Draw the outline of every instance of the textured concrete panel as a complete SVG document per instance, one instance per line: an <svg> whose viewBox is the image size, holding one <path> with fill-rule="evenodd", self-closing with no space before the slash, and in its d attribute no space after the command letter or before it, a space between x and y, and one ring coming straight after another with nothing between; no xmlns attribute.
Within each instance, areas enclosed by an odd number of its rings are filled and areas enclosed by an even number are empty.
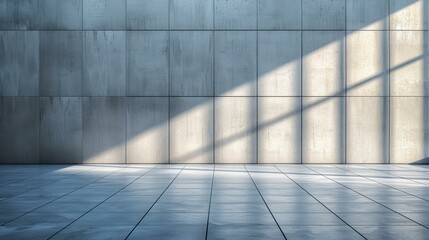
<svg viewBox="0 0 429 240"><path fill-rule="evenodd" d="M392 97L391 99L390 132L391 139L390 156L390 163L429 163L429 97Z"/></svg>
<svg viewBox="0 0 429 240"><path fill-rule="evenodd" d="M302 163L345 163L345 110L344 106L345 100L343 97L303 97L302 130Z"/></svg>
<svg viewBox="0 0 429 240"><path fill-rule="evenodd" d="M40 159L41 163L82 163L82 99L77 97L43 97L40 101L40 120Z"/></svg>
<svg viewBox="0 0 429 240"><path fill-rule="evenodd" d="M126 13L127 21L127 28L130 29L140 30L147 29L168 29L169 0L127 0L127 15Z"/></svg>
<svg viewBox="0 0 429 240"><path fill-rule="evenodd" d="M297 31L260 31L258 41L258 72L259 76L258 83L259 96L301 96L301 33Z"/></svg>
<svg viewBox="0 0 429 240"><path fill-rule="evenodd" d="M252 31L227 31L223 32L215 32L215 92L216 96L222 95L227 96L256 96L256 91L257 65L256 67L257 57L256 32Z"/></svg>
<svg viewBox="0 0 429 240"><path fill-rule="evenodd" d="M82 29L82 0L66 0L68 1L60 0L39 0L40 18L40 25L41 29L48 30L77 30Z"/></svg>
<svg viewBox="0 0 429 240"><path fill-rule="evenodd" d="M35 97L2 97L0 100L0 163L39 163L39 99Z"/></svg>
<svg viewBox="0 0 429 240"><path fill-rule="evenodd" d="M213 96L213 33L205 31L178 31L170 33L170 70L171 92L173 96Z"/></svg>
<svg viewBox="0 0 429 240"><path fill-rule="evenodd" d="M257 163L257 114L256 97L217 97L215 100L215 163Z"/></svg>
<svg viewBox="0 0 429 240"><path fill-rule="evenodd" d="M128 110L127 113L127 163L169 163L168 120L168 110L169 108L168 97L131 97L127 99Z"/></svg>
<svg viewBox="0 0 429 240"><path fill-rule="evenodd" d="M213 7L214 6L213 1L215 0L203 0L205 1L197 0L170 0L170 29L187 29L185 30L193 29L213 29L213 16L214 12Z"/></svg>
<svg viewBox="0 0 429 240"><path fill-rule="evenodd" d="M233 0L235 1L227 0L215 0L215 29L249 29L253 30L257 28L257 0Z"/></svg>
<svg viewBox="0 0 429 240"><path fill-rule="evenodd" d="M345 25L345 15L346 11L345 6L345 0L303 0L302 12L303 23L303 29L316 30L344 30L346 26Z"/></svg>
<svg viewBox="0 0 429 240"><path fill-rule="evenodd" d="M389 30L389 0L347 0L347 30Z"/></svg>
<svg viewBox="0 0 429 240"><path fill-rule="evenodd" d="M38 0L0 0L0 30L37 30L39 27L38 1Z"/></svg>
<svg viewBox="0 0 429 240"><path fill-rule="evenodd" d="M82 32L66 31L47 31L40 33L40 94L43 96L80 96L82 92Z"/></svg>
<svg viewBox="0 0 429 240"><path fill-rule="evenodd" d="M126 93L126 59L125 55L126 51L126 33L122 31L86 31L84 34L83 87L83 96L124 96Z"/></svg>
<svg viewBox="0 0 429 240"><path fill-rule="evenodd" d="M213 97L175 97L170 99L170 114L171 118L170 123L170 163L213 163L213 120Z"/></svg>
<svg viewBox="0 0 429 240"><path fill-rule="evenodd" d="M83 28L90 30L116 30L125 29L125 22L126 0L83 0Z"/></svg>
<svg viewBox="0 0 429 240"><path fill-rule="evenodd" d="M395 0L390 2L390 26L391 30L429 30L429 0Z"/></svg>
<svg viewBox="0 0 429 240"><path fill-rule="evenodd" d="M260 97L258 101L258 127L259 131L258 140L258 163L301 163L301 98L297 97Z"/></svg>
<svg viewBox="0 0 429 240"><path fill-rule="evenodd" d="M429 75L428 71L429 55L429 33L421 31L391 31L390 50L391 48L390 57L390 66L391 96L429 96Z"/></svg>
<svg viewBox="0 0 429 240"><path fill-rule="evenodd" d="M347 126L346 124L347 138L346 143L347 163L389 163L389 99L386 97L349 97L347 100Z"/></svg>
<svg viewBox="0 0 429 240"><path fill-rule="evenodd" d="M127 64L128 68L128 95L135 96L168 96L169 92L169 71L168 47L169 36L168 32L160 31L145 31L143 32L133 31L127 33L127 54L128 60Z"/></svg>
<svg viewBox="0 0 429 240"><path fill-rule="evenodd" d="M345 84L344 77L345 58L344 54L345 48L344 37L345 33L341 31L312 31L303 33L303 50L304 54L303 59L303 92L304 96L327 96L344 95L344 88Z"/></svg>
<svg viewBox="0 0 429 240"><path fill-rule="evenodd" d="M126 122L126 105L125 98L119 97L85 97L83 100L83 163L125 163Z"/></svg>
<svg viewBox="0 0 429 240"><path fill-rule="evenodd" d="M347 96L389 96L389 33L385 31L357 31L355 32L348 32L347 39Z"/></svg>
<svg viewBox="0 0 429 240"><path fill-rule="evenodd" d="M301 30L301 1L291 0L259 0L259 12L258 28L266 30Z"/></svg>
<svg viewBox="0 0 429 240"><path fill-rule="evenodd" d="M31 31L6 31L0 33L0 96L37 96L39 93L39 33Z"/></svg>

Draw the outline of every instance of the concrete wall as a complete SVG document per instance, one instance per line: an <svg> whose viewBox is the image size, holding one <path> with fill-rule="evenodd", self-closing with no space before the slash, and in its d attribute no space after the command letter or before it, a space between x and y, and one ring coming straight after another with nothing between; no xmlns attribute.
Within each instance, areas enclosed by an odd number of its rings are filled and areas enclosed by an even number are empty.
<svg viewBox="0 0 429 240"><path fill-rule="evenodd" d="M0 0L0 163L429 163L429 0L66 0Z"/></svg>

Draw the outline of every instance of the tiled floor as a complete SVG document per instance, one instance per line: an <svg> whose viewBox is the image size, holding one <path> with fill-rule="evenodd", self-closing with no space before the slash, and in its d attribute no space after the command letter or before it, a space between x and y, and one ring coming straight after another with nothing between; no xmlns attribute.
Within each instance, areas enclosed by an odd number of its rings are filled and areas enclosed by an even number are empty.
<svg viewBox="0 0 429 240"><path fill-rule="evenodd" d="M366 239L429 239L429 166L417 165L71 165L2 165L0 169L0 239L188 239Z"/></svg>

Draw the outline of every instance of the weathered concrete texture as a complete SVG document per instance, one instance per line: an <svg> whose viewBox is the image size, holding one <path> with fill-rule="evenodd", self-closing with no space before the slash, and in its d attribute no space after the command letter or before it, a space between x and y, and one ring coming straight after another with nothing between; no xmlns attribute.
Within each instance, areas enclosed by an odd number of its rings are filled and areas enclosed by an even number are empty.
<svg viewBox="0 0 429 240"><path fill-rule="evenodd" d="M130 32L127 32L127 54L128 60L127 64L128 68L128 91L128 95L133 96L168 96L169 92L169 58L168 47L169 36L168 32L162 31L134 31Z"/></svg>
<svg viewBox="0 0 429 240"><path fill-rule="evenodd" d="M302 118L303 123L302 130L302 163L345 163L345 97L303 97Z"/></svg>
<svg viewBox="0 0 429 240"><path fill-rule="evenodd" d="M303 96L341 96L345 95L345 82L344 78L345 58L344 54L345 50L345 33L342 31L311 31L303 33L303 83Z"/></svg>
<svg viewBox="0 0 429 240"><path fill-rule="evenodd" d="M169 106L168 97L131 97L126 99L128 107L127 114L127 163L168 163L169 159L168 150L169 146L168 137L168 112Z"/></svg>
<svg viewBox="0 0 429 240"><path fill-rule="evenodd" d="M257 28L257 0L233 0L235 1L227 0L215 0L215 29L249 29L253 30Z"/></svg>
<svg viewBox="0 0 429 240"><path fill-rule="evenodd" d="M35 30L39 28L38 0L0 0L0 29L5 30Z"/></svg>
<svg viewBox="0 0 429 240"><path fill-rule="evenodd" d="M40 126L40 163L82 163L82 99L78 97L44 97L40 99Z"/></svg>
<svg viewBox="0 0 429 240"><path fill-rule="evenodd" d="M5 31L0 33L0 96L37 96L39 93L39 33L31 31Z"/></svg>
<svg viewBox="0 0 429 240"><path fill-rule="evenodd" d="M257 67L256 63L257 61L257 47L256 40L257 36L255 31L220 31L215 33L215 92L216 96L254 96L258 93L256 91Z"/></svg>
<svg viewBox="0 0 429 240"><path fill-rule="evenodd" d="M214 12L213 7L214 6L213 1L215 0L203 0L205 1L197 0L170 0L170 29L183 29L187 30L194 29L213 29L213 16Z"/></svg>
<svg viewBox="0 0 429 240"><path fill-rule="evenodd" d="M82 29L82 0L69 0L65 1L61 0L39 0L40 18L40 28L44 30L78 30Z"/></svg>
<svg viewBox="0 0 429 240"><path fill-rule="evenodd" d="M83 28L87 30L118 30L125 29L125 24L126 20L125 18L126 4L126 0L83 0Z"/></svg>
<svg viewBox="0 0 429 240"><path fill-rule="evenodd" d="M84 34L83 79L83 96L125 96L126 92L126 33L123 31L86 31Z"/></svg>
<svg viewBox="0 0 429 240"><path fill-rule="evenodd" d="M429 97L391 97L391 114L390 119L391 123L390 132L391 140L390 155L391 153L390 163L429 163Z"/></svg>
<svg viewBox="0 0 429 240"><path fill-rule="evenodd" d="M391 30L429 30L429 0L396 0L390 2L390 26Z"/></svg>
<svg viewBox="0 0 429 240"><path fill-rule="evenodd" d="M389 30L389 0L347 0L347 30Z"/></svg>
<svg viewBox="0 0 429 240"><path fill-rule="evenodd" d="M45 31L40 33L40 92L41 96L81 96L82 92L82 32L68 31Z"/></svg>
<svg viewBox="0 0 429 240"><path fill-rule="evenodd" d="M258 39L258 72L259 76L258 83L259 96L301 96L301 33L297 31L260 31Z"/></svg>
<svg viewBox="0 0 429 240"><path fill-rule="evenodd" d="M385 31L358 31L356 32L348 32L347 37L347 96L389 96L389 33Z"/></svg>
<svg viewBox="0 0 429 240"><path fill-rule="evenodd" d="M345 14L346 16L345 1L347 0L302 0L302 9L303 29L312 30L345 30Z"/></svg>
<svg viewBox="0 0 429 240"><path fill-rule="evenodd" d="M301 30L301 1L291 0L259 0L258 23L258 28L262 30Z"/></svg>
<svg viewBox="0 0 429 240"><path fill-rule="evenodd" d="M0 163L39 163L39 99L36 97L0 97Z"/></svg>
<svg viewBox="0 0 429 240"><path fill-rule="evenodd" d="M385 97L349 97L347 100L347 124L346 128L347 136L346 143L347 163L389 163L389 98Z"/></svg>
<svg viewBox="0 0 429 240"><path fill-rule="evenodd" d="M219 97L215 99L215 163L257 163L257 114L256 97Z"/></svg>
<svg viewBox="0 0 429 240"><path fill-rule="evenodd" d="M260 97L258 101L258 128L259 132L258 137L258 163L301 163L301 97Z"/></svg>
<svg viewBox="0 0 429 240"><path fill-rule="evenodd" d="M213 112L213 97L174 97L170 99L170 114L171 118L170 123L170 163L213 163L213 139L214 141L213 130L214 119Z"/></svg>
<svg viewBox="0 0 429 240"><path fill-rule="evenodd" d="M428 70L429 58L429 33L426 31L391 31L390 61L391 95L394 96L429 96L429 74Z"/></svg>
<svg viewBox="0 0 429 240"><path fill-rule="evenodd" d="M83 102L83 163L125 163L126 122L126 105L125 98L121 97L84 97Z"/></svg>
<svg viewBox="0 0 429 240"><path fill-rule="evenodd" d="M213 94L213 33L205 31L178 31L170 33L170 74L171 90L170 94L174 96L209 96Z"/></svg>
<svg viewBox="0 0 429 240"><path fill-rule="evenodd" d="M168 29L169 9L169 0L127 0L127 15L126 13L127 21L127 29L141 30L148 29Z"/></svg>

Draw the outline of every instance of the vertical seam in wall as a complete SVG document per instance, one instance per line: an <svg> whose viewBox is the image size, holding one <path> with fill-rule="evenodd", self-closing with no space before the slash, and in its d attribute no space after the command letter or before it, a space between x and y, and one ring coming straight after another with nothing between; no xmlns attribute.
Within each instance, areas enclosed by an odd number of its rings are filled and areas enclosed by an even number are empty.
<svg viewBox="0 0 429 240"><path fill-rule="evenodd" d="M168 109L168 141L167 145L168 157L168 164L172 163L171 162L171 148L170 150L171 142L170 144L171 139L170 135L171 135L170 131L171 117L170 111L171 111L170 107L171 103L171 82L170 59L170 14L170 10L171 0L169 0L168 3L168 28L167 32L168 37L167 42L167 48L168 54L167 52L168 62Z"/></svg>
<svg viewBox="0 0 429 240"><path fill-rule="evenodd" d="M259 0L257 0L256 3L256 54L256 134L256 160L256 164L259 164Z"/></svg>
<svg viewBox="0 0 429 240"><path fill-rule="evenodd" d="M215 69L216 65L215 63L216 57L215 59L216 53L216 41L215 20L215 12L216 14L215 7L215 0L212 0L213 8L213 13L212 26L213 32L212 30L213 46L213 72L212 77L213 75L212 92L213 97L212 100L212 108L213 106L212 112L213 116L212 117L212 124L213 122L212 131L213 129L212 135L213 133L212 139L212 143L213 151L212 155L213 159L212 158L212 163L215 164L216 152L216 138L215 133L216 135L215 128L216 121L215 118L216 114L215 109L216 105L215 104L216 97L215 90L216 85L215 82L215 74L216 70ZM215 170L214 168L213 171Z"/></svg>
<svg viewBox="0 0 429 240"><path fill-rule="evenodd" d="M301 68L300 73L301 71L300 82L301 87L300 90L300 123L301 121L300 132L301 137L300 140L300 163L303 164L303 114L303 98L304 100L303 93L303 41L303 0L301 0L301 10L300 8L301 16L300 15L301 20L300 33L301 37L300 42L301 40L300 58Z"/></svg>
<svg viewBox="0 0 429 240"><path fill-rule="evenodd" d="M124 30L125 38L125 95L124 100L126 112L125 115L126 119L125 120L125 162L127 165L128 161L128 102L129 100L127 96L128 84L128 66L127 41L127 25L128 27L127 20L127 0L125 0L125 10L124 8L125 14L125 27L124 25L125 32Z"/></svg>
<svg viewBox="0 0 429 240"><path fill-rule="evenodd" d="M84 112L84 96L83 92L84 80L84 74L83 70L84 60L84 37L85 33L84 26L84 1L86 0L81 0L81 5L82 9L81 16L82 17L81 22L81 28L82 40L81 38L82 44L82 61L81 66L82 64L81 71L81 93L79 99L80 97L81 107L81 125L82 129L81 144L81 164L85 163L84 160Z"/></svg>
<svg viewBox="0 0 429 240"><path fill-rule="evenodd" d="M388 65L387 69L388 79L388 110L387 108L388 114L388 140L387 153L388 157L387 161L389 165L391 162L391 111L391 91L390 66L391 51L390 47L391 31L390 25L391 17L391 7L390 0L388 2L387 27L386 25L388 36Z"/></svg>
<svg viewBox="0 0 429 240"><path fill-rule="evenodd" d="M347 24L347 0L345 0L345 10L344 8L345 14L345 24L344 28L345 30L343 35L344 37L344 45L342 50L344 51L344 62L341 67L344 67L344 78L343 82L344 96L344 122L340 123L344 126L341 127L344 129L344 145L341 147L344 147L344 153L342 157L344 158L344 164L347 164L347 121L348 123L347 112L348 93L347 80L347 40L348 34L347 29L348 31Z"/></svg>
<svg viewBox="0 0 429 240"><path fill-rule="evenodd" d="M38 79L38 96L37 96L39 108L38 110L39 114L39 124L38 122L39 133L38 140L39 138L39 143L38 150L39 148L38 159L38 163L40 164L42 162L41 155L42 148L41 150L41 129L42 125L41 122L42 114L41 103L40 105L41 99L41 75L41 41L42 43L41 35L41 31L38 31L38 36L39 40L38 45L38 58L39 62L38 67L39 72L38 73L39 78Z"/></svg>

